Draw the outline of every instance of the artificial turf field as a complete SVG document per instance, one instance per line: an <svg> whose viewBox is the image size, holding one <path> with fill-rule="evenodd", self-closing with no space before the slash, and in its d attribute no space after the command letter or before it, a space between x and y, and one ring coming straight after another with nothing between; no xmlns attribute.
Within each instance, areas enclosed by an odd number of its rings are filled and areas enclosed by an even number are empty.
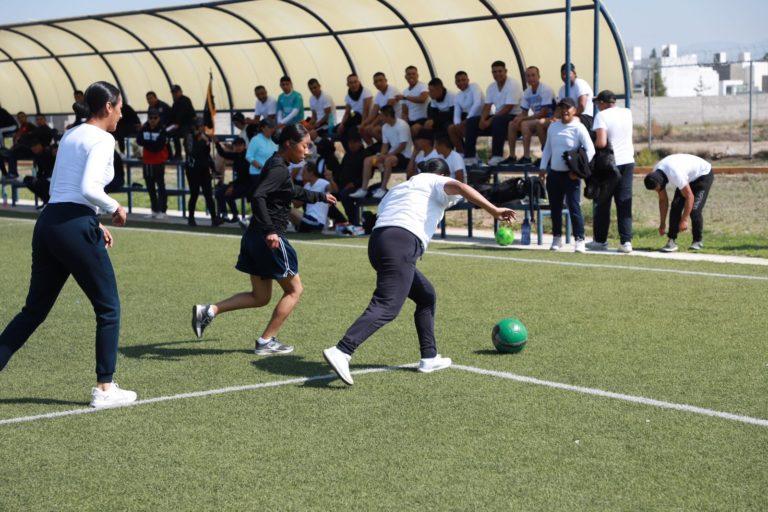
<svg viewBox="0 0 768 512"><path fill-rule="evenodd" d="M329 374L320 352L335 342L366 305L376 279L367 262L364 239L311 239L295 237L305 295L280 336L297 348L292 355L260 358L252 354L253 343L271 310L240 311L217 318L198 342L189 326L191 304L214 301L249 287L247 277L233 269L240 238L115 228L116 246L111 252L122 300L123 320L117 382L145 399L245 385L278 384L212 395L181 398L120 409L0 425L0 510L374 510L768 510L768 326L765 299L768 288L768 268L650 260L643 258L517 252L434 243L419 265L438 291L437 333L440 352L460 365L505 373L496 377L455 368L429 375L388 367L417 362L418 348L408 303L400 317L364 344L352 361L354 370L374 368L378 371L356 375L353 388L329 378L305 379ZM48 319L0 375L0 420L86 408L93 379L94 316L85 296L70 279ZM0 218L2 261L0 280L0 327L19 310L27 291L32 223ZM747 416L750 423L504 378L511 374ZM517 356L496 354L489 339L494 321L511 314L522 318L531 334L527 348Z"/></svg>

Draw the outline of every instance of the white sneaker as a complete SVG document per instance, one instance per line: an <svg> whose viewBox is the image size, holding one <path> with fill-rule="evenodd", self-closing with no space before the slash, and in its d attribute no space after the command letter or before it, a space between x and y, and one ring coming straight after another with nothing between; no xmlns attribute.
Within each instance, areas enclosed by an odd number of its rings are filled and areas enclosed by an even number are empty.
<svg viewBox="0 0 768 512"><path fill-rule="evenodd" d="M628 254L632 253L633 249L631 242L625 242L621 244L619 248L619 252L626 254Z"/></svg>
<svg viewBox="0 0 768 512"><path fill-rule="evenodd" d="M606 242L598 242L594 240L586 244L586 249L587 249L591 251L604 251L608 249L608 243Z"/></svg>
<svg viewBox="0 0 768 512"><path fill-rule="evenodd" d="M117 407L135 402L137 398L137 394L132 391L121 389L114 381L107 391L103 391L98 388L92 388L92 400L89 406L96 408L104 408Z"/></svg>
<svg viewBox="0 0 768 512"><path fill-rule="evenodd" d="M437 356L433 358L424 358L420 359L419 365L417 371L423 373L429 373L447 368L451 366L452 362L451 358L443 357L438 353Z"/></svg>
<svg viewBox="0 0 768 512"><path fill-rule="evenodd" d="M382 188L378 188L373 194L372 197L375 199L379 199L383 198L386 194L387 190Z"/></svg>
<svg viewBox="0 0 768 512"><path fill-rule="evenodd" d="M367 190L362 188L359 188L358 190L350 194L349 197L352 198L356 199L363 198L367 195Z"/></svg>
<svg viewBox="0 0 768 512"><path fill-rule="evenodd" d="M466 157L465 159L464 157L464 162L465 166L470 166L477 165L478 163L478 159L475 157Z"/></svg>
<svg viewBox="0 0 768 512"><path fill-rule="evenodd" d="M167 216L167 214L163 212L158 212L155 214L155 218L161 220L166 218Z"/></svg>
<svg viewBox="0 0 768 512"><path fill-rule="evenodd" d="M353 385L353 379L349 367L349 363L351 359L351 356L344 353L335 346L323 350L323 355L326 361L343 382L349 385Z"/></svg>
<svg viewBox="0 0 768 512"><path fill-rule="evenodd" d="M562 249L563 244L562 241L562 237L558 236L554 236L552 242L552 246L551 244L550 250L554 251L558 251Z"/></svg>
<svg viewBox="0 0 768 512"><path fill-rule="evenodd" d="M586 249L584 240L576 240L575 242L575 246L574 251L577 253L585 253Z"/></svg>
<svg viewBox="0 0 768 512"><path fill-rule="evenodd" d="M490 166L494 166L498 165L504 160L503 157L499 156L493 156L489 159L488 164Z"/></svg>
<svg viewBox="0 0 768 512"><path fill-rule="evenodd" d="M143 217L147 219L152 219L156 218L156 213L154 212L151 213L146 215Z"/></svg>

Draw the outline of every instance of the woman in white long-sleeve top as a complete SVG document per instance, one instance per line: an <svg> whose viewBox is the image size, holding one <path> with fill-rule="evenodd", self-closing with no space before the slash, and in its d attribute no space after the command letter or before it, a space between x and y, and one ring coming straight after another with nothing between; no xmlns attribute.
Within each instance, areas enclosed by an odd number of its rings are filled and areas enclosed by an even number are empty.
<svg viewBox="0 0 768 512"><path fill-rule="evenodd" d="M571 171L563 157L564 153L583 147L590 161L594 158L595 151L593 143L586 128L576 116L576 105L572 98L563 98L557 105L561 115L560 119L549 126L540 166L541 171L547 171L546 186L550 204L553 233L553 240L551 249L556 251L562 249L562 210L564 199L569 210L575 239L575 252L585 252L584 233L584 221L580 206L580 179Z"/></svg>
<svg viewBox="0 0 768 512"><path fill-rule="evenodd" d="M32 242L32 268L30 285L25 306L0 335L0 370L4 368L11 357L27 340L48 315L68 277L72 275L89 299L96 314L96 363L97 385L93 388L91 407L108 407L126 404L136 400L136 393L119 388L113 379L116 363L120 321L120 305L115 275L107 250L114 243L111 234L99 221L98 214L104 212L111 214L114 226L123 226L126 221L126 213L123 207L103 191L114 175L113 158L115 140L109 132L114 131L121 116L122 98L119 90L107 82L96 82L86 90L83 116L88 121L67 131L61 139L50 186L51 198L35 224Z"/></svg>

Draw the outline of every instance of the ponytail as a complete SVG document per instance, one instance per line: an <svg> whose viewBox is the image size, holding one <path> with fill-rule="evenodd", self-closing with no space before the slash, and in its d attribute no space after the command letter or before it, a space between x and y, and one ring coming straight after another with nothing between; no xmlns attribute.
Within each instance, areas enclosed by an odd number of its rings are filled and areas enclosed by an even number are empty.
<svg viewBox="0 0 768 512"><path fill-rule="evenodd" d="M74 103L73 108L77 116L89 119L100 115L108 103L116 106L119 100L121 94L119 89L110 83L104 81L100 81L92 84L87 88L84 94L85 97L84 104Z"/></svg>

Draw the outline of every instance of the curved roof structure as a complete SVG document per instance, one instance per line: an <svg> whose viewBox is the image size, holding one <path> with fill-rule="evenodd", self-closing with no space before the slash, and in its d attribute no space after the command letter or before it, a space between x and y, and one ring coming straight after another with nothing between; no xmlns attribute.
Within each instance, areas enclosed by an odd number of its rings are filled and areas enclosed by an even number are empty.
<svg viewBox="0 0 768 512"><path fill-rule="evenodd" d="M384 71L395 86L403 87L405 65L417 65L423 79L436 75L452 86L454 73L461 68L469 73L470 79L483 85L491 81L490 63L498 59L506 62L512 76L520 80L526 65L539 66L543 81L557 90L560 84L559 69L565 58L565 0L274 0L229 0L196 5L0 26L0 102L6 109L58 114L71 113L72 91L103 79L118 84L127 99L143 111L145 91L154 90L167 101L171 84L179 83L195 105L202 105L210 71L213 75L218 110L250 110L253 105L253 86L263 84L276 93L280 76L288 74L306 99L306 81L315 76L339 104L346 93L346 74L357 71L366 87L371 87L373 72ZM627 90L628 70L620 37L605 8L593 0L571 0L571 59L581 76L591 83L596 77L594 62L599 62L599 85L623 96Z"/></svg>

